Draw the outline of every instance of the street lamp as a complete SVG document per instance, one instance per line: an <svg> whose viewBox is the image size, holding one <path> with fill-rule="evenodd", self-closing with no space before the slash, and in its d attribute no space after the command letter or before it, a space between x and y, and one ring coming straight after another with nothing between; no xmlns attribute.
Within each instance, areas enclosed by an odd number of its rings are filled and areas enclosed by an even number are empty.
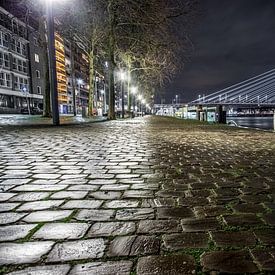
<svg viewBox="0 0 275 275"><path fill-rule="evenodd" d="M142 98L140 106L141 106L141 116L143 116L143 107L146 103L145 99Z"/></svg>
<svg viewBox="0 0 275 275"><path fill-rule="evenodd" d="M55 45L54 21L53 12L53 6L52 4L53 0L48 0L46 1L47 9L47 25L48 47L49 65L50 85L51 95L52 111L53 125L58 126L60 123L59 113L58 98L57 79L56 66Z"/></svg>
<svg viewBox="0 0 275 275"><path fill-rule="evenodd" d="M131 88L131 92L134 96L137 92L137 87L133 86Z"/></svg>

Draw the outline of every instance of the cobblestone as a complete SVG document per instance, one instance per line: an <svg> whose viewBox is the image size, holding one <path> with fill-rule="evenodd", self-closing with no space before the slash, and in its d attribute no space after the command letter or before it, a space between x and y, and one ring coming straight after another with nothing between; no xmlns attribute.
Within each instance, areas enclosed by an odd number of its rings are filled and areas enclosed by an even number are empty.
<svg viewBox="0 0 275 275"><path fill-rule="evenodd" d="M88 259L99 258L103 256L103 252L105 248L104 240L102 239L92 239L90 240L84 240L68 242L60 243L55 245L53 249L50 253L47 258L47 262L53 262L66 261L84 259Z"/></svg>
<svg viewBox="0 0 275 275"><path fill-rule="evenodd" d="M91 124L60 127L1 127L0 132L0 259L2 273L37 275L124 274L152 275L157 274L194 274L204 272L215 274L275 272L274 229L275 193L275 139L273 133L202 124L162 117L150 117Z"/></svg>
<svg viewBox="0 0 275 275"><path fill-rule="evenodd" d="M20 239L26 237L32 229L33 230L36 226L36 224L28 224L24 225L14 225L4 226L0 227L0 241L12 241Z"/></svg>
<svg viewBox="0 0 275 275"><path fill-rule="evenodd" d="M88 233L88 236L93 237L104 236L108 237L109 236L126 235L130 233L134 233L136 227L134 222L107 222L103 223L94 223Z"/></svg>
<svg viewBox="0 0 275 275"><path fill-rule="evenodd" d="M88 229L90 225L83 223L50 223L43 225L33 236L34 239L42 239L46 240L55 239L57 240L62 239L78 239L82 238Z"/></svg>
<svg viewBox="0 0 275 275"><path fill-rule="evenodd" d="M50 275L54 274L55 275L65 275L69 272L70 268L70 265L48 265L44 266L39 266L26 268L19 271L17 271L9 273L9 275Z"/></svg>
<svg viewBox="0 0 275 275"><path fill-rule="evenodd" d="M191 275L195 274L195 269L196 269L194 260L191 256L187 255L176 255L172 256L155 256L143 257L139 259L137 267L137 275L164 275L168 274L187 275Z"/></svg>
<svg viewBox="0 0 275 275"><path fill-rule="evenodd" d="M17 264L30 263L34 263L40 260L40 258L48 252L54 244L54 242L26 242L22 244L10 243L4 243L0 244L0 263L1 265L8 264Z"/></svg>
<svg viewBox="0 0 275 275"><path fill-rule="evenodd" d="M201 263L203 267L203 272L211 272L211 271L215 272L231 274L238 273L236 274L256 273L259 271L257 267L253 262L252 258L250 257L249 253L242 251L235 251L231 252L227 251L220 251L216 252L212 252L204 254L201 259Z"/></svg>

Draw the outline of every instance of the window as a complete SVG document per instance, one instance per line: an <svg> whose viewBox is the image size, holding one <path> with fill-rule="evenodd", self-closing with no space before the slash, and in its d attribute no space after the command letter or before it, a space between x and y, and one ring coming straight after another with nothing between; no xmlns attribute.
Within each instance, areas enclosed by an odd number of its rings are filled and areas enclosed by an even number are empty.
<svg viewBox="0 0 275 275"><path fill-rule="evenodd" d="M35 36L34 38L34 45L37 46L38 46L38 40Z"/></svg>
<svg viewBox="0 0 275 275"><path fill-rule="evenodd" d="M37 86L37 94L41 94L41 87L39 86Z"/></svg>
<svg viewBox="0 0 275 275"><path fill-rule="evenodd" d="M12 22L12 31L17 34L18 34L18 25L16 21L14 19Z"/></svg>
<svg viewBox="0 0 275 275"><path fill-rule="evenodd" d="M11 38L11 47L12 51L16 52L17 53L22 55L26 55L26 44L25 44L20 41L15 39L16 38Z"/></svg>
<svg viewBox="0 0 275 275"><path fill-rule="evenodd" d="M17 67L18 71L22 72L23 71L22 60L18 59L17 62L18 66Z"/></svg>
<svg viewBox="0 0 275 275"><path fill-rule="evenodd" d="M7 69L8 68L10 64L9 63L9 55L5 53L4 56L4 65Z"/></svg>
<svg viewBox="0 0 275 275"><path fill-rule="evenodd" d="M24 79L23 78L19 78L19 89L22 90L23 90L24 86Z"/></svg>
<svg viewBox="0 0 275 275"><path fill-rule="evenodd" d="M39 63L39 55L37 54L35 54L35 62Z"/></svg>
<svg viewBox="0 0 275 275"><path fill-rule="evenodd" d="M28 89L28 79L23 78L15 76L14 79L14 86L15 90L18 90L22 91L24 87L25 88Z"/></svg>
<svg viewBox="0 0 275 275"><path fill-rule="evenodd" d="M20 54L21 54L21 45L20 41L17 41L16 46L16 52Z"/></svg>
<svg viewBox="0 0 275 275"><path fill-rule="evenodd" d="M22 64L23 66L23 72L26 73L27 73L27 64L24 60Z"/></svg>
<svg viewBox="0 0 275 275"><path fill-rule="evenodd" d="M10 74L6 74L6 85L7 87L11 87L11 75Z"/></svg>
<svg viewBox="0 0 275 275"><path fill-rule="evenodd" d="M19 78L15 76L14 79L14 86L15 90L19 90Z"/></svg>
<svg viewBox="0 0 275 275"><path fill-rule="evenodd" d="M40 71L38 70L36 70L36 77L39 78L40 78Z"/></svg>
<svg viewBox="0 0 275 275"><path fill-rule="evenodd" d="M0 67L2 67L2 66L6 68L9 68L10 64L9 63L9 55L5 53L0 52Z"/></svg>
<svg viewBox="0 0 275 275"><path fill-rule="evenodd" d="M22 54L25 55L26 55L26 45L24 44L22 44Z"/></svg>
<svg viewBox="0 0 275 275"><path fill-rule="evenodd" d="M16 41L15 38L12 38L11 41L11 47L12 51L16 51L15 50Z"/></svg>
<svg viewBox="0 0 275 275"><path fill-rule="evenodd" d="M17 70L17 59L13 57L13 69L16 70Z"/></svg>
<svg viewBox="0 0 275 275"><path fill-rule="evenodd" d="M8 48L9 44L9 35L8 34L4 34L3 39L3 46Z"/></svg>
<svg viewBox="0 0 275 275"><path fill-rule="evenodd" d="M4 72L0 73L0 86L5 87L11 87L11 75L9 73L5 73Z"/></svg>
<svg viewBox="0 0 275 275"><path fill-rule="evenodd" d="M13 58L13 69L18 71L21 72L27 73L27 62L20 59L18 59L14 57Z"/></svg>
<svg viewBox="0 0 275 275"><path fill-rule="evenodd" d="M0 46L7 47L8 47L9 41L8 43L9 39L9 35L8 34L1 31L0 32Z"/></svg>

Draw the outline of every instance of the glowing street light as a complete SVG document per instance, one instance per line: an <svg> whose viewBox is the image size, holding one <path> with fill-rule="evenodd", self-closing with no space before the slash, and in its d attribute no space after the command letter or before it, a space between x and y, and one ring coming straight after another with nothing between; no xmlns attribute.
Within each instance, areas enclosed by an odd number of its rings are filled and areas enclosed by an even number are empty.
<svg viewBox="0 0 275 275"><path fill-rule="evenodd" d="M125 72L121 70L119 73L119 77L121 81L125 81L127 77L126 73Z"/></svg>
<svg viewBox="0 0 275 275"><path fill-rule="evenodd" d="M138 97L137 97L140 102L143 98L142 95L138 95Z"/></svg>
<svg viewBox="0 0 275 275"><path fill-rule="evenodd" d="M137 92L137 87L132 86L131 88L131 92L134 96Z"/></svg>
<svg viewBox="0 0 275 275"><path fill-rule="evenodd" d="M82 85L83 84L83 80L81 79L77 79L77 81L78 85Z"/></svg>

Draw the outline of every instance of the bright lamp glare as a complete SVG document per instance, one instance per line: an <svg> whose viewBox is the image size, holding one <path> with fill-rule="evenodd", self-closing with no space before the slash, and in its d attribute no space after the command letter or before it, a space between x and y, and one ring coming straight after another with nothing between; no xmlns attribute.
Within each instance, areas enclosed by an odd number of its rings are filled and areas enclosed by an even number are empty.
<svg viewBox="0 0 275 275"><path fill-rule="evenodd" d="M126 78L126 73L124 71L120 71L119 75L121 80L124 81Z"/></svg>
<svg viewBox="0 0 275 275"><path fill-rule="evenodd" d="M137 87L131 87L131 92L134 96L137 92Z"/></svg>
<svg viewBox="0 0 275 275"><path fill-rule="evenodd" d="M83 80L81 79L77 79L77 83L80 85L84 84L83 83Z"/></svg>

